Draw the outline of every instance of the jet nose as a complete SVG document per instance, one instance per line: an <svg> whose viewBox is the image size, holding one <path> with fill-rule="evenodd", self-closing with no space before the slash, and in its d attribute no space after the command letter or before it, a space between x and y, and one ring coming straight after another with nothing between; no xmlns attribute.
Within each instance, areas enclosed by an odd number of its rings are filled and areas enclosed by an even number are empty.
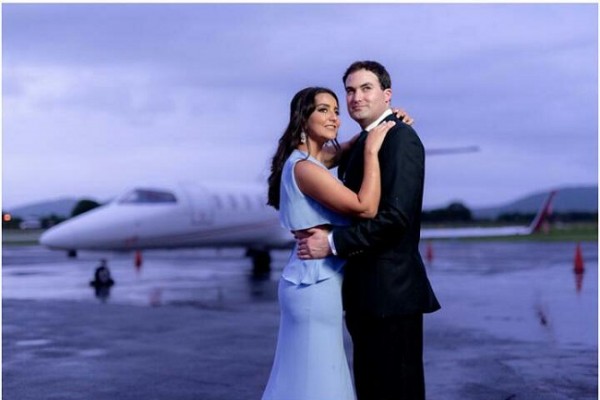
<svg viewBox="0 0 600 400"><path fill-rule="evenodd" d="M58 225L52 228L51 228L42 234L39 240L40 244L49 248L56 249L74 249L74 237L72 231L69 226L64 226Z"/></svg>

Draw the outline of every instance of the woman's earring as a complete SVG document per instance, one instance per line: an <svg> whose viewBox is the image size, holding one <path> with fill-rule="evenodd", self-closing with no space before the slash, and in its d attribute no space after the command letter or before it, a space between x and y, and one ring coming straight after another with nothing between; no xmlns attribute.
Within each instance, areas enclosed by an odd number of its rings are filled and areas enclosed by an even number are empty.
<svg viewBox="0 0 600 400"><path fill-rule="evenodd" d="M305 144L307 139L306 134L304 131L301 131L300 136L300 142L303 144Z"/></svg>

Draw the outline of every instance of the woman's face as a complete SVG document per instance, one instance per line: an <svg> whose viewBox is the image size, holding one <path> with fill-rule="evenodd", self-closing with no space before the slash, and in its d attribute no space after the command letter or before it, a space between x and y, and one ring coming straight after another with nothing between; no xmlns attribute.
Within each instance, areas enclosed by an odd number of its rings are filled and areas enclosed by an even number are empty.
<svg viewBox="0 0 600 400"><path fill-rule="evenodd" d="M323 143L336 138L340 125L338 104L333 96L327 93L320 93L315 96L315 109L308 119L305 128L307 135L314 141Z"/></svg>

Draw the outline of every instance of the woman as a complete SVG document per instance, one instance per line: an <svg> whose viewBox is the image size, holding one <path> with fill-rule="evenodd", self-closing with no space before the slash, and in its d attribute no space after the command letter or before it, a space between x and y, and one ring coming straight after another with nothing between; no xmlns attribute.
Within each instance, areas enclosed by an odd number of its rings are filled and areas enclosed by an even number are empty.
<svg viewBox="0 0 600 400"><path fill-rule="evenodd" d="M272 168L269 180L269 204L279 210L282 225L295 233L318 225L339 225L348 223L346 217L372 218L376 214L380 197L380 175L378 153L386 133L396 123L387 122L370 131L365 143L364 160L364 177L360 191L356 193L348 189L327 170L334 159L327 143L334 142L340 153L349 149L351 142L338 146L336 139L340 123L337 97L330 89L309 86L299 92L292 98L289 124L279 141L279 145L272 162ZM294 249L283 271L279 286L281 317L276 354L269 381L263 395L263 400L309 400L322 399L349 400L355 398L351 377L343 346L343 313L341 299L341 289L343 260L332 256L317 260L299 260Z"/></svg>

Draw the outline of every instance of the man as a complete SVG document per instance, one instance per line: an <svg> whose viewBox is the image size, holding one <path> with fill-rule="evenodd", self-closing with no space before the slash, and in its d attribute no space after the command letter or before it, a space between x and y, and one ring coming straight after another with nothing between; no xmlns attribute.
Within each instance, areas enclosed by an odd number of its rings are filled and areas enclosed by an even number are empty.
<svg viewBox="0 0 600 400"><path fill-rule="evenodd" d="M382 65L373 61L357 61L350 66L343 77L348 109L352 118L359 123L363 131L351 150L340 163L337 174L347 187L358 193L362 180L364 143L369 130L384 121L395 120L397 124L388 132L379 154L381 173L381 197L378 213L372 220L357 220L349 227L334 228L331 232L321 229L313 229L310 236L299 240L299 258L323 258L332 253L347 259L343 287L343 302L346 313L346 323L353 340L355 384L359 400L393 399L398 400L417 400L426 398L422 357L423 329L423 313L435 312L440 306L430 285L419 251L420 225L424 179L424 148L415 131L397 119L390 109L392 93L390 76Z"/></svg>

